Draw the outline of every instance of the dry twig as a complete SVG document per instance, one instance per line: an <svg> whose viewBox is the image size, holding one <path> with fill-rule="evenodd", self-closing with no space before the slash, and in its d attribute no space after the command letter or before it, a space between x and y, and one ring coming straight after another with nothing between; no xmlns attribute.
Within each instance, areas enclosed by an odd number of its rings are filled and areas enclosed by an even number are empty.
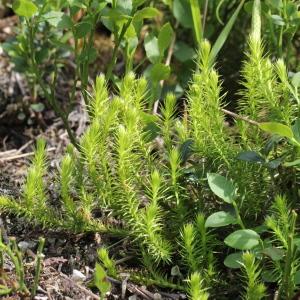
<svg viewBox="0 0 300 300"><path fill-rule="evenodd" d="M14 155L2 158L0 158L0 162L16 160L17 159L26 157L31 156L35 154L35 152L24 153L22 154L16 154L14 151L13 153ZM55 150L57 148L54 147L46 149L46 152L50 152ZM0 156L2 156L1 154L0 152Z"/></svg>

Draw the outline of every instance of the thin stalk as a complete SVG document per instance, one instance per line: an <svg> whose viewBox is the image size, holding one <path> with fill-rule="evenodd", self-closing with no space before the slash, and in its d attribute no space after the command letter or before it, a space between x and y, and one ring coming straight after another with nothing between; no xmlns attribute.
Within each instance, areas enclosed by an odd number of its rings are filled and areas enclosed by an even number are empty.
<svg viewBox="0 0 300 300"><path fill-rule="evenodd" d="M19 287L20 291L25 293L28 294L29 294L29 292L26 286L25 281L25 275L23 262L22 255L17 245L16 240L15 238L11 238L10 240L11 246L12 244L12 249L9 248L11 247L7 247L8 253L11 258L14 257L13 261L15 265L16 271L19 281ZM13 252L14 250L15 254L14 256Z"/></svg>
<svg viewBox="0 0 300 300"><path fill-rule="evenodd" d="M87 90L88 82L88 69L90 56L90 52L93 46L94 40L94 36L96 25L98 21L99 17L99 13L94 16L93 24L93 28L88 38L89 39L84 39L84 46L82 51L86 51L84 50L87 49L87 54L88 54L82 65L82 71L81 73L82 77L81 82L82 80L82 92L85 104L88 106L88 94ZM91 7L87 8L90 9L90 8Z"/></svg>
<svg viewBox="0 0 300 300"><path fill-rule="evenodd" d="M242 229L245 229L245 227L244 223L243 223L240 215L238 206L236 202L234 200L232 203L235 210L235 212L237 219L238 224L240 225Z"/></svg>
<svg viewBox="0 0 300 300"><path fill-rule="evenodd" d="M283 55L283 27L281 27L280 30L279 38L278 43L278 56L281 58Z"/></svg>
<svg viewBox="0 0 300 300"><path fill-rule="evenodd" d="M68 122L68 118L66 114L61 108L56 99L54 90L55 83L53 83L53 85L52 90L50 94L45 86L38 66L36 62L35 56L34 37L34 30L29 21L30 20L26 20L28 28L29 28L29 35L28 35L30 51L30 57L33 70L38 82L42 89L46 99L48 102L59 116L62 120L65 128L66 129L70 139L71 143L75 146L78 151L82 151L81 150L78 143L76 138L70 127Z"/></svg>
<svg viewBox="0 0 300 300"><path fill-rule="evenodd" d="M112 58L109 64L106 74L106 81L108 82L111 78L114 67L115 66L118 52L122 39L123 41L124 36L132 21L131 17L127 22L127 23L123 25L120 35L116 34L115 35L116 41L115 46L113 52Z"/></svg>
<svg viewBox="0 0 300 300"><path fill-rule="evenodd" d="M44 238L40 238L37 252L35 268L35 274L34 281L32 289L31 295L33 298L36 294L38 286L41 270L41 265L43 256L42 252L44 247L45 241L45 239Z"/></svg>
<svg viewBox="0 0 300 300"><path fill-rule="evenodd" d="M194 27L194 31L196 39L197 44L199 49L203 38L203 33L201 15L201 11L199 3L199 0L190 0L190 5L192 13L193 23Z"/></svg>
<svg viewBox="0 0 300 300"><path fill-rule="evenodd" d="M284 272L283 275L282 284L279 290L279 299L283 297L286 297L283 299L290 299L292 296L293 290L292 273L291 275L293 261L294 249L294 241L293 243L295 229L297 214L295 211L292 211L291 230L290 234L288 235L287 252L285 260Z"/></svg>
<svg viewBox="0 0 300 300"><path fill-rule="evenodd" d="M248 123L255 126L258 126L259 124L258 122L250 119L248 117L239 115L226 109L222 108L221 109L222 112L235 118L235 119L239 119Z"/></svg>
<svg viewBox="0 0 300 300"><path fill-rule="evenodd" d="M268 16L267 18L270 30L271 37L271 41L272 39L274 49L272 50L276 51L277 45L276 36L274 30L274 26L272 20L272 16L271 18L272 14L270 10L268 12Z"/></svg>
<svg viewBox="0 0 300 300"><path fill-rule="evenodd" d="M205 0L204 8L203 13L203 25L202 32L203 30L203 35L204 37L206 23L208 10L208 0Z"/></svg>
<svg viewBox="0 0 300 300"><path fill-rule="evenodd" d="M0 273L2 269L3 271L4 260L3 255L3 251L0 247ZM2 232L0 229L0 244L1 244L3 243L2 238Z"/></svg>

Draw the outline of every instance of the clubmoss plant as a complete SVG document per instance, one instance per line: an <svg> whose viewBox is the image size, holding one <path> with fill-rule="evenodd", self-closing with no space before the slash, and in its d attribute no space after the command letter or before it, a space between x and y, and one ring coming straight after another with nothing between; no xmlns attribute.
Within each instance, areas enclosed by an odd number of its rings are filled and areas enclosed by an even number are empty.
<svg viewBox="0 0 300 300"><path fill-rule="evenodd" d="M6 245L2 240L2 235L1 233L0 244L0 249L1 257L10 259L13 265L15 270L16 278L12 280L13 277L9 274L6 273L2 265L0 269L1 276L0 295L5 297L6 296L15 295L16 293L26 297L30 296L33 297L36 295L37 290L41 272L43 255L42 252L44 247L45 241L44 237L39 239L37 254L36 259L34 264L35 270L33 278L33 282L31 290L29 289L25 274L25 266L23 254L18 246L15 238L10 238L8 243Z"/></svg>
<svg viewBox="0 0 300 300"><path fill-rule="evenodd" d="M242 268L244 272L244 279L246 287L245 286L245 291L242 296L243 299L248 300L257 300L264 299L266 296L266 288L262 282L260 280L260 275L261 271L259 266L256 262L255 260L255 256L251 253L249 252L245 252L242 256Z"/></svg>
<svg viewBox="0 0 300 300"><path fill-rule="evenodd" d="M205 290L203 286L203 280L201 279L201 275L198 273L196 272L191 274L190 278L188 283L189 283L188 289L189 297L190 300L207 300L209 299L209 295Z"/></svg>
<svg viewBox="0 0 300 300"><path fill-rule="evenodd" d="M274 283L280 296L291 298L297 286L298 259L296 217L297 201L292 201L289 206L283 196L276 196L274 207L265 223L269 231L258 228L270 211L269 207L274 195L280 194L281 186L274 188L277 178L281 178L284 166L268 160L269 152L263 155L268 136L260 130L262 121L279 121L289 125L294 123L297 104L297 92L289 82L287 70L282 60L273 63L264 52L263 42L260 37L260 1L254 1L254 24L249 41L249 48L242 74L243 84L236 113L230 114L240 121L227 120L221 79L210 59L214 54L209 42L205 39L200 42L198 63L199 69L194 75L187 93L187 102L181 111L172 94L168 94L160 107L160 114L153 114L148 100L156 97L147 93L147 81L129 72L118 86L119 90L114 94L110 94L103 74L97 78L87 107L90 118L90 124L79 140L77 148L69 146L61 162L55 184L60 192L60 201L54 205L46 188L43 179L47 173L47 162L44 141L38 141L35 156L29 169L22 197L16 201L5 196L0 197L1 210L17 214L44 226L78 232L94 231L129 237L131 250L140 262L141 270L132 275L132 279L146 284L181 290L189 294L190 299L208 299L208 293L214 298L220 295L217 283L221 282L220 290L227 288L231 298L237 296L220 278L228 273L222 263L221 253L228 253L225 267L242 268L245 289L242 295L243 299L263 299L268 292L267 285L261 284L261 277L270 269L277 276ZM105 281L107 276L118 276L115 264L104 248L98 252L101 264L97 264L95 275L102 297L111 287ZM276 154L281 155L285 144L296 145L292 128L283 126L286 139L276 144ZM232 278L238 282L241 273L237 272Z"/></svg>

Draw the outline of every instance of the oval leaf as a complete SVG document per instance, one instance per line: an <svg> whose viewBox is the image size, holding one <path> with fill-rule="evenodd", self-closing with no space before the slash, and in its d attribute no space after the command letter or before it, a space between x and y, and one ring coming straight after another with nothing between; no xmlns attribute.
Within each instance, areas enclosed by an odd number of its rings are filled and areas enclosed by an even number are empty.
<svg viewBox="0 0 300 300"><path fill-rule="evenodd" d="M275 122L264 122L266 123L261 123L260 122L259 127L266 132L273 134L276 134L283 137L292 138L294 136L291 128L286 125Z"/></svg>
<svg viewBox="0 0 300 300"><path fill-rule="evenodd" d="M146 7L142 9L137 11L134 16L133 19L134 22L139 22L143 20L144 19L149 18L153 18L159 15L159 11L155 8L151 7Z"/></svg>
<svg viewBox="0 0 300 300"><path fill-rule="evenodd" d="M163 56L165 51L169 46L171 44L174 33L170 23L166 23L161 29L158 36L158 45L161 57L162 56Z"/></svg>
<svg viewBox="0 0 300 300"><path fill-rule="evenodd" d="M156 63L158 64L154 64L152 68L150 73L151 77L151 78L154 82L158 82L161 80L166 80L170 75L170 71L171 73L170 67L162 63Z"/></svg>
<svg viewBox="0 0 300 300"><path fill-rule="evenodd" d="M14 11L17 15L29 18L33 16L37 11L38 9L37 7L32 1L28 0L15 0L13 3L12 7Z"/></svg>
<svg viewBox="0 0 300 300"><path fill-rule="evenodd" d="M247 162L260 163L264 163L265 161L265 159L257 153L253 151L245 151L238 154L237 159L242 160Z"/></svg>
<svg viewBox="0 0 300 300"><path fill-rule="evenodd" d="M298 88L300 85L300 72L298 72L294 74L292 78L292 85L296 88Z"/></svg>
<svg viewBox="0 0 300 300"><path fill-rule="evenodd" d="M77 24L76 23L75 30L75 36L77 39L85 37L91 30L92 28L92 24L89 22L84 21Z"/></svg>
<svg viewBox="0 0 300 300"><path fill-rule="evenodd" d="M293 167L299 165L300 165L300 159L297 159L293 161L289 161L283 164L285 167Z"/></svg>
<svg viewBox="0 0 300 300"><path fill-rule="evenodd" d="M260 237L255 231L247 229L241 229L243 230L238 230L232 233L228 236L226 237L224 241L226 245L233 248L241 250L249 250L258 245Z"/></svg>
<svg viewBox="0 0 300 300"><path fill-rule="evenodd" d="M294 275L294 282L297 286L298 285L300 284L300 271L296 271Z"/></svg>
<svg viewBox="0 0 300 300"><path fill-rule="evenodd" d="M297 142L300 142L300 119L297 119L294 123L292 127L293 135Z"/></svg>
<svg viewBox="0 0 300 300"><path fill-rule="evenodd" d="M273 247L268 247L263 250L262 253L263 254L269 257L274 261L277 261L282 259L285 253L285 251L281 249Z"/></svg>
<svg viewBox="0 0 300 300"><path fill-rule="evenodd" d="M232 224L236 224L237 222L236 218L231 214L227 212L223 211L218 211L220 212L217 212L208 217L205 223L205 228L212 227L214 228L226 226Z"/></svg>
<svg viewBox="0 0 300 300"><path fill-rule="evenodd" d="M159 62L160 60L160 53L158 44L158 40L156 37L149 34L150 35L147 35L145 39L144 44L145 49L147 58L151 61L150 62L154 64Z"/></svg>
<svg viewBox="0 0 300 300"><path fill-rule="evenodd" d="M229 268L236 269L237 269L241 268L242 258L243 252L236 252L238 253L233 253L227 256L224 261L224 265Z"/></svg>
<svg viewBox="0 0 300 300"><path fill-rule="evenodd" d="M209 186L213 193L228 203L232 203L234 199L235 195L235 186L223 176L213 173L208 173L207 176Z"/></svg>

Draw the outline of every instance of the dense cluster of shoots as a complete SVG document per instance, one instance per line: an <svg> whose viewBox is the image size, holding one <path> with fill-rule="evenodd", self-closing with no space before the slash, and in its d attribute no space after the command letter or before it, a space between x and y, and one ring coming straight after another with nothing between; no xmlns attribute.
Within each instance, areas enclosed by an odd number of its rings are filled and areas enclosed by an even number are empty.
<svg viewBox="0 0 300 300"><path fill-rule="evenodd" d="M273 194L270 175L263 167L238 161L236 157L239 152L250 148L261 149L266 139L257 127L241 120L226 124L221 80L215 68L211 64L211 47L208 41L202 40L200 47L197 72L193 76L183 111L178 107L174 94L167 94L160 107L158 115L153 115L148 107L147 81L143 77L138 79L131 73L127 74L119 86L119 91L115 96L109 93L104 76L97 77L87 109L90 117L90 124L80 139L78 149L70 146L62 159L54 184L59 190L60 202L53 205L44 181L47 173L47 161L44 141L38 140L34 159L28 172L21 199L16 200L0 196L0 209L12 212L44 226L78 232L90 231L109 232L118 236L128 235L137 254L146 270L134 277L143 282L186 291L192 300L208 299L219 277L218 266L219 262L215 257L214 249L218 247L218 236L206 228L205 220L220 204L208 189L206 178L206 172L219 172L230 176L238 184L240 196L237 204L244 219L264 216L266 204ZM237 113L257 121L279 121L288 125L295 119L295 105L292 101L287 70L282 59L274 63L265 55L260 35L260 26L254 26L249 41L249 48L242 72L242 90ZM290 219L295 220L294 213L287 207L284 197L277 197L272 214L266 219L266 224L278 244L285 249L286 260L290 263L283 265L277 264L275 270L282 279L279 293L290 296L296 287L294 276L298 269L293 238L295 223L290 227ZM267 292L261 281L260 265L252 253L243 253L241 265L244 277L243 299L262 299ZM104 268L110 276L117 277L116 263L109 258L107 250L103 248L98 251L100 263L98 275L104 274Z"/></svg>

